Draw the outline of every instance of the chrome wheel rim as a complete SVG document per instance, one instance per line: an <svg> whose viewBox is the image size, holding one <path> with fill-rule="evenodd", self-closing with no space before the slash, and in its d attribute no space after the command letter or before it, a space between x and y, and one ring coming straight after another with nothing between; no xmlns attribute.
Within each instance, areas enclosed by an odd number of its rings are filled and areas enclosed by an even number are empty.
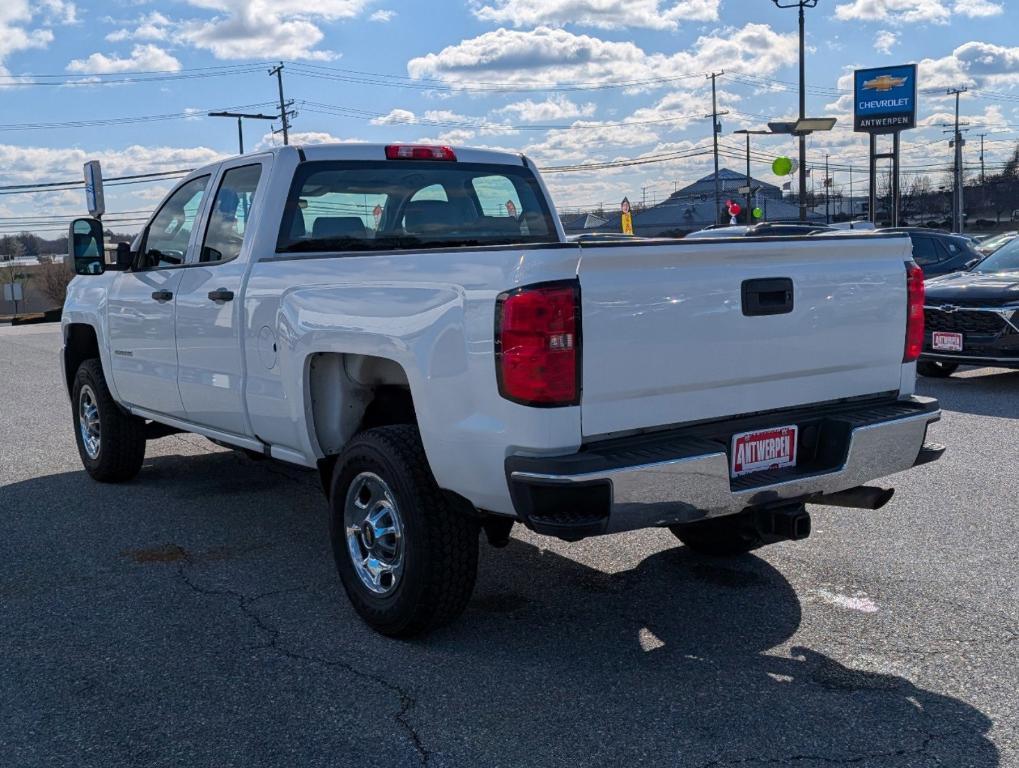
<svg viewBox="0 0 1019 768"><path fill-rule="evenodd" d="M83 385L80 391L78 412L80 433L84 449L89 458L95 460L99 455L101 443L101 428L96 396L89 385Z"/></svg>
<svg viewBox="0 0 1019 768"><path fill-rule="evenodd" d="M403 572L404 548L403 526L395 498L387 484L376 473L362 472L355 477L347 492L344 505L344 519L348 552L356 573L364 586L374 594L382 596L390 594L398 585Z"/></svg>

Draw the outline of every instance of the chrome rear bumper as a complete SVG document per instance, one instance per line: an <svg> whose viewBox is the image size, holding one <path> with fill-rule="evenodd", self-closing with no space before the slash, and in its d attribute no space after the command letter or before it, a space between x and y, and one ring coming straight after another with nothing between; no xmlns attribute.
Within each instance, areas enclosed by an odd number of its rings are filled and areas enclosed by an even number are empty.
<svg viewBox="0 0 1019 768"><path fill-rule="evenodd" d="M801 501L823 502L823 495L840 492L913 467L920 457L929 424L941 418L936 399L915 397L878 406L832 410L817 416L808 411L786 412L665 435L652 435L593 447L568 457L532 458L511 457L507 462L508 479L518 515L536 531L569 538L673 524L736 513L749 508ZM817 430L811 454L799 467L767 471L736 479L730 478L727 434L739 433L749 423L765 426L790 424L809 425Z"/></svg>

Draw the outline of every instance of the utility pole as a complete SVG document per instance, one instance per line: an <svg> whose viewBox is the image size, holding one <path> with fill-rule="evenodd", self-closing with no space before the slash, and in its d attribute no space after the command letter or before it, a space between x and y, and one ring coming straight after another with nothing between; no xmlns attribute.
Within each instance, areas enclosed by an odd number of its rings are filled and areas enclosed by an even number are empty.
<svg viewBox="0 0 1019 768"><path fill-rule="evenodd" d="M853 229L852 223L855 218L853 195L853 166L849 165L848 171L849 175L849 205L850 225L850 229ZM840 213L841 212L841 205L840 208Z"/></svg>
<svg viewBox="0 0 1019 768"><path fill-rule="evenodd" d="M646 193L647 189L646 185L641 187L642 193L642 201L641 205L642 209L646 208Z"/></svg>
<svg viewBox="0 0 1019 768"><path fill-rule="evenodd" d="M289 144L289 137L288 133L289 125L289 114L287 108L294 103L285 101L282 78L282 71L284 67L282 61L278 65L269 70L270 76L275 75L278 82L279 102L280 118L282 126L283 141L285 146Z"/></svg>
<svg viewBox="0 0 1019 768"><path fill-rule="evenodd" d="M826 224L830 224L830 208L829 204L830 200L830 182L831 180L829 174L829 155L827 152L825 155L825 180L824 178L825 195Z"/></svg>
<svg viewBox="0 0 1019 768"><path fill-rule="evenodd" d="M720 114L717 108L716 83L716 78L724 74L724 70L717 73L713 72L707 76L711 79L712 99L712 112L710 116L712 120L714 171L714 190L715 224L720 224L720 191L719 168L718 135L720 129L718 118Z"/></svg>
<svg viewBox="0 0 1019 768"><path fill-rule="evenodd" d="M984 147L984 137L989 134L983 133L979 134L980 142L980 165L981 163L980 179L981 187L983 187L985 183L985 170Z"/></svg>
<svg viewBox="0 0 1019 768"><path fill-rule="evenodd" d="M954 139L953 143L954 151L954 164L953 179L955 190L955 196L953 208L953 231L962 233L964 228L963 185L962 150L962 142L959 123L960 95L968 89L964 88L948 89L947 94L955 96L955 108Z"/></svg>
<svg viewBox="0 0 1019 768"><path fill-rule="evenodd" d="M746 135L746 185L747 189L746 204L746 209L745 214L748 227L751 226L753 218L752 213L751 163L750 131Z"/></svg>

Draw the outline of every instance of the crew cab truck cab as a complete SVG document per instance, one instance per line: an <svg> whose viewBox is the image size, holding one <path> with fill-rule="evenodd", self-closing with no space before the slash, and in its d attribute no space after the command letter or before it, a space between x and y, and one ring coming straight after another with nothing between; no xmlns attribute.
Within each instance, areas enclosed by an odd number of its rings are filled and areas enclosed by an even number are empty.
<svg viewBox="0 0 1019 768"><path fill-rule="evenodd" d="M928 425L940 417L936 401L914 395L915 362L923 343L923 284L906 235L569 243L534 165L520 155L450 147L319 145L240 156L194 171L166 197L130 248L121 245L116 265L104 265L101 223L85 218L72 223L69 241L76 269L63 313L63 363L81 461L95 480L128 481L142 468L146 441L178 430L201 434L222 445L319 470L331 509L330 535L340 579L358 613L380 633L408 636L449 621L465 608L474 585L480 531L495 545L505 544L513 522L568 540L645 527L669 527L688 547L722 556L810 533L806 502L877 509L892 493L865 483L939 457L942 447L925 443Z"/></svg>

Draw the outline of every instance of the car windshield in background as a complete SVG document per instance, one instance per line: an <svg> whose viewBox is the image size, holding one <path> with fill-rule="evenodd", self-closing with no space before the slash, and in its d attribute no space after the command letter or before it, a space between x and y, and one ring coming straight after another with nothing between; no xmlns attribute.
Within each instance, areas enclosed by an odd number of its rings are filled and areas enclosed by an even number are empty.
<svg viewBox="0 0 1019 768"><path fill-rule="evenodd" d="M1015 239L1000 248L981 262L973 271L979 273L1019 272L1019 239Z"/></svg>
<svg viewBox="0 0 1019 768"><path fill-rule="evenodd" d="M976 249L984 254L991 254L1016 238L1016 232L1009 232L993 236L977 244Z"/></svg>
<svg viewBox="0 0 1019 768"><path fill-rule="evenodd" d="M532 172L524 166L457 163L445 161L409 161L333 162L305 162L298 167L285 209L277 245L277 252L367 251L559 242L546 201Z"/></svg>

